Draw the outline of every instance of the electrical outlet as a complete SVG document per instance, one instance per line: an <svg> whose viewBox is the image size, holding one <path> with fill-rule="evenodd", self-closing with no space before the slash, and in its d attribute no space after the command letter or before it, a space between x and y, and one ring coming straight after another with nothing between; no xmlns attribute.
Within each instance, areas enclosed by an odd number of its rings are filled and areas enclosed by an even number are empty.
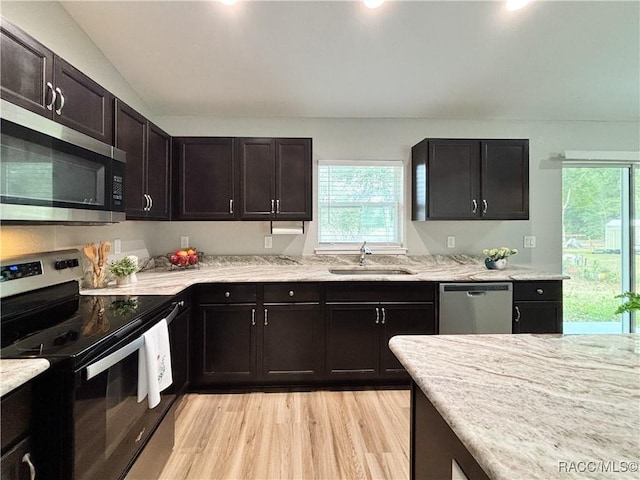
<svg viewBox="0 0 640 480"><path fill-rule="evenodd" d="M114 249L114 254L121 254L121 240L119 239L114 239L113 245Z"/></svg>
<svg viewBox="0 0 640 480"><path fill-rule="evenodd" d="M271 249L272 247L272 236L265 236L264 239L264 248L267 249Z"/></svg>
<svg viewBox="0 0 640 480"><path fill-rule="evenodd" d="M455 236L448 236L447 239L447 248L455 248Z"/></svg>
<svg viewBox="0 0 640 480"><path fill-rule="evenodd" d="M181 236L180 239L180 247L183 248L188 248L190 245L189 240L189 236Z"/></svg>
<svg viewBox="0 0 640 480"><path fill-rule="evenodd" d="M536 248L536 236L524 236L524 248Z"/></svg>

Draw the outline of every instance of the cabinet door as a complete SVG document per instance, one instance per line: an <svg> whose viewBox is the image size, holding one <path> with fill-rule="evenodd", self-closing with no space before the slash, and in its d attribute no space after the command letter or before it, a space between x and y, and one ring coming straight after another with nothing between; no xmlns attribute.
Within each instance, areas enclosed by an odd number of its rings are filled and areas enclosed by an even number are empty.
<svg viewBox="0 0 640 480"><path fill-rule="evenodd" d="M59 90L55 105L54 119L65 125L108 144L112 144L113 116L113 96L105 89L68 63L59 57L54 58L54 87Z"/></svg>
<svg viewBox="0 0 640 480"><path fill-rule="evenodd" d="M327 325L327 336L326 361L329 378L340 379L365 380L374 378L378 375L379 367L379 343L380 307L376 305L336 305L327 305L328 320Z"/></svg>
<svg viewBox="0 0 640 480"><path fill-rule="evenodd" d="M312 171L311 148L311 139L276 139L276 218L283 220L312 220L312 200L311 181Z"/></svg>
<svg viewBox="0 0 640 480"><path fill-rule="evenodd" d="M267 381L298 381L313 380L321 374L324 349L320 311L320 306L316 304L290 304L286 305L265 305L262 319L263 325L262 372L263 378Z"/></svg>
<svg viewBox="0 0 640 480"><path fill-rule="evenodd" d="M240 138L238 142L238 154L240 170L240 190L241 194L240 209L240 218L247 220L268 220L274 218L276 209L275 186L275 143L273 139L267 138Z"/></svg>
<svg viewBox="0 0 640 480"><path fill-rule="evenodd" d="M482 160L481 169L482 195L481 210L483 219L529 219L529 149L528 140L489 140L482 142Z"/></svg>
<svg viewBox="0 0 640 480"><path fill-rule="evenodd" d="M145 208L149 205L146 199L145 162L147 151L146 143L147 135L147 120L130 107L116 99L115 114L115 146L126 152L125 202L127 219L138 219L147 217Z"/></svg>
<svg viewBox="0 0 640 480"><path fill-rule="evenodd" d="M22 31L4 20L0 20L0 69L2 73L0 77L0 87L1 98L31 111L52 118L53 67L53 53L45 47Z"/></svg>
<svg viewBox="0 0 640 480"><path fill-rule="evenodd" d="M182 137L174 140L177 146L177 166L176 170L177 188L177 197L175 203L177 219L186 220L231 220L237 217L238 206L236 205L237 179L236 168L234 160L233 138L210 138Z"/></svg>
<svg viewBox="0 0 640 480"><path fill-rule="evenodd" d="M423 335L436 333L436 321L434 304L419 304L393 305L383 304L381 308L381 319L382 333L380 337L380 349L381 375L385 377L400 377L409 379L408 374L388 346L389 340L396 335Z"/></svg>
<svg viewBox="0 0 640 480"><path fill-rule="evenodd" d="M248 382L256 378L256 306L238 305L200 307L199 311L198 326L195 336L196 363L194 367L194 381L202 385L220 383Z"/></svg>
<svg viewBox="0 0 640 480"><path fill-rule="evenodd" d="M515 302L514 308L513 333L562 333L562 303L551 301L539 301L537 302Z"/></svg>
<svg viewBox="0 0 640 480"><path fill-rule="evenodd" d="M427 177L428 219L474 219L480 217L480 185L479 162L480 154L478 141L468 140L429 140L428 149Z"/></svg>
<svg viewBox="0 0 640 480"><path fill-rule="evenodd" d="M147 188L146 191L150 198L150 207L146 218L157 220L168 220L170 216L170 190L169 183L170 179L171 137L165 132L153 124L148 122L148 131L146 171L145 170Z"/></svg>
<svg viewBox="0 0 640 480"><path fill-rule="evenodd" d="M1 480L30 480L31 478L39 478L38 475L39 472L35 464L35 460L31 452L31 438L27 437L1 457L0 464ZM35 477L31 475L31 467L35 473Z"/></svg>
<svg viewBox="0 0 640 480"><path fill-rule="evenodd" d="M173 382L171 386L172 392L180 396L185 390L189 380L189 357L190 353L189 349L190 341L189 337L190 325L190 310L186 310L173 320L169 326L172 374Z"/></svg>

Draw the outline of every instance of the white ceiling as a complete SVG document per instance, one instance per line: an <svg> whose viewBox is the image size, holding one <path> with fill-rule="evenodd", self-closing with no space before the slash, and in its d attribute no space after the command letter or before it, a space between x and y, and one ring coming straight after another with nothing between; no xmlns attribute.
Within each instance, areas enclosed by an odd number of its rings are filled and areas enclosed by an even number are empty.
<svg viewBox="0 0 640 480"><path fill-rule="evenodd" d="M373 11L357 1L240 1L232 8L215 1L63 1L63 6L156 115L331 117L370 117L464 119L585 120L638 121L640 114L640 1L538 1L517 12L508 12L501 1L389 1Z"/></svg>

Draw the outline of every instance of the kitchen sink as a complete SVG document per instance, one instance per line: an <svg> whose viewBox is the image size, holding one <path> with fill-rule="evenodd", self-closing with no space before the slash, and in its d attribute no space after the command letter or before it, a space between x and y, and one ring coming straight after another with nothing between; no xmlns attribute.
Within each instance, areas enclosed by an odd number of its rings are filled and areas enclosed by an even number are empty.
<svg viewBox="0 0 640 480"><path fill-rule="evenodd" d="M418 273L407 268L397 267L364 266L350 266L348 267L338 267L330 268L329 272L333 274L340 275L414 275Z"/></svg>

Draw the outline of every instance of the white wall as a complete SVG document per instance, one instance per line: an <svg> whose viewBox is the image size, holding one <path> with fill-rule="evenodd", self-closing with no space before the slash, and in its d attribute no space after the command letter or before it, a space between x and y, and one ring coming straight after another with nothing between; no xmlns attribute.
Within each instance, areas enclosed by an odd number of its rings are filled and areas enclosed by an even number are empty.
<svg viewBox="0 0 640 480"><path fill-rule="evenodd" d="M564 150L640 150L639 123L593 122L465 121L406 119L343 119L152 117L147 108L100 52L56 2L3 2L1 14L24 29L173 135L250 136L301 136L313 138L314 175L318 159L403 159L406 163L406 179L410 173L409 163L411 146L426 137L509 138L530 138L530 221L411 222L408 206L406 211L405 240L410 254L480 253L483 248L505 245L521 249L513 263L528 264L544 270L561 271L561 172L559 162L551 159ZM5 257L22 253L80 245L89 241L121 239L125 241L144 239L152 254L166 253L178 247L180 235L189 235L192 245L209 254L312 254L316 245L317 231L315 222L309 223L306 235L273 237L273 249L263 249L263 236L268 234L268 222L125 222L117 225L98 227L3 227L0 242L0 256ZM523 235L536 235L538 248L529 250L522 249ZM456 235L457 249L446 249L447 235ZM410 183L407 181L406 204L410 205Z"/></svg>

